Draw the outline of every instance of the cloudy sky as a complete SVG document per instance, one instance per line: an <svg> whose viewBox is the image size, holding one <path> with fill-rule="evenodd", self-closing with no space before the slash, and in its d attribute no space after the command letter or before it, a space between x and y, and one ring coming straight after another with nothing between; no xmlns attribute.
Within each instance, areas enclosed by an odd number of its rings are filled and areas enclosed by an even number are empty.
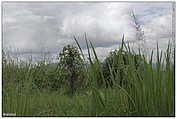
<svg viewBox="0 0 177 119"><path fill-rule="evenodd" d="M3 2L3 49L10 49L14 51L17 49L21 52L29 52L37 53L41 51L47 51L53 53L54 55L62 49L65 45L70 44L75 44L73 39L73 35L76 35L79 39L79 41L86 55L86 46L83 37L84 32L86 32L87 36L93 43L99 57L103 58L108 55L111 50L118 48L122 36L125 35L125 40L130 43L131 46L134 47L140 46L147 50L155 48L158 41L159 46L162 50L166 48L169 40L172 39L173 27L173 2L105 2L81 2L83 3L75 2L69 2L65 3L59 2L44 2L46 3L38 2ZM136 17L144 33L144 41L137 40L137 35L134 22L131 11L133 10Z"/></svg>

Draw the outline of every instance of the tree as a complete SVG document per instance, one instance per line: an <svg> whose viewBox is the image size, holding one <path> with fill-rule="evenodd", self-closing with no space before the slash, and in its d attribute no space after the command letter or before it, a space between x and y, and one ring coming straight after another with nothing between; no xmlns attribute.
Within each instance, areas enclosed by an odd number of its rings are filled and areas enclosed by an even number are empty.
<svg viewBox="0 0 177 119"><path fill-rule="evenodd" d="M84 64L82 57L81 59L81 54L79 52L78 48L74 46L70 45L68 45L63 48L63 49L59 54L59 67L60 67L62 72L62 76L61 76L63 79L68 81L69 82L69 86L71 90L70 93L73 94L76 90L76 82L80 79L81 79L83 68L83 62ZM82 79L83 81L83 78Z"/></svg>

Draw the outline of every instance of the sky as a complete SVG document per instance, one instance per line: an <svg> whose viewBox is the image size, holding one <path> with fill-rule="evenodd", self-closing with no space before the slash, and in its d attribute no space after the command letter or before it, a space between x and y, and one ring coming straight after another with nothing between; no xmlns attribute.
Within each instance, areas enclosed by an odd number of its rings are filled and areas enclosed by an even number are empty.
<svg viewBox="0 0 177 119"><path fill-rule="evenodd" d="M100 59L104 59L109 53L111 51L118 48L121 42L121 39L124 34L125 38L125 41L130 43L130 46L135 49L135 48L140 47L147 51L146 53L153 49L155 49L158 41L159 46L161 50L165 50L167 46L169 40L173 38L174 25L173 18L174 20L173 11L173 2L3 2L2 6L3 34L3 49L7 49L13 51L15 55L16 51L23 53L22 59L25 59L27 54L30 52L33 54L38 55L41 51L46 52L50 52L52 56L56 56L56 54L60 52L64 46L69 44L76 45L76 44L72 36L76 36L84 51L84 53L87 57L87 51L85 42L84 37L84 33L86 33L87 37L93 44ZM137 33L131 11L133 11L135 15L137 20L141 27L141 32L144 33L142 40L137 40Z"/></svg>

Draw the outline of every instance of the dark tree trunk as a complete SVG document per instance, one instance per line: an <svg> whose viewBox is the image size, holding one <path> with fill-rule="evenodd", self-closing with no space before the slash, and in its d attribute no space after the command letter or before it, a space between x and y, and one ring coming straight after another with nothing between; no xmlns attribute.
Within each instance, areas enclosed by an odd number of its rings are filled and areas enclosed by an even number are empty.
<svg viewBox="0 0 177 119"><path fill-rule="evenodd" d="M73 62L74 58L73 60L73 55L71 51L69 53L70 57L72 57L72 58L69 63L70 71L71 75L70 73L70 82L71 94L73 95L75 91L74 82L75 75L75 71L73 69Z"/></svg>
<svg viewBox="0 0 177 119"><path fill-rule="evenodd" d="M73 95L75 91L74 82L74 74L75 74L73 70L71 73L70 82L71 94Z"/></svg>

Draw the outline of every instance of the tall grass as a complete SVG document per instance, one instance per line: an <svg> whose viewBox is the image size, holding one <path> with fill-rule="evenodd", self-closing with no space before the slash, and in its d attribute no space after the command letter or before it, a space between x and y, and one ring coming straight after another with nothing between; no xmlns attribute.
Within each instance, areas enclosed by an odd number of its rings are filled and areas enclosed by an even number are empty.
<svg viewBox="0 0 177 119"><path fill-rule="evenodd" d="M139 67L137 69L134 59L134 55L132 55L130 47L124 43L124 35L122 39L122 43L117 56L113 58L113 64L109 64L108 71L110 75L110 80L114 84L108 87L100 86L100 79L104 86L107 82L107 81L101 69L102 64L97 55L94 46L90 40L88 40L85 33L85 39L88 51L89 61L89 65L86 65L84 70L88 84L85 89L77 91L75 95L71 97L66 94L64 84L59 83L62 87L55 91L49 89L50 82L54 77L60 81L59 72L57 69L50 69L46 64L41 62L36 65L18 62L18 65L10 58L3 57L3 113L14 113L18 116L175 116L174 107L175 102L174 91L175 87L174 82L175 77L174 70L174 58L173 60L174 53L171 46L169 44L167 49L164 53L159 51L158 44L157 45L157 51L152 51L150 61L142 55L140 49L139 56L144 59L138 62ZM111 65L119 64L119 69L125 73L122 79L121 77L119 72L115 72L115 68ZM84 57L83 52L75 36L74 39L86 63L86 58ZM124 57L125 53L128 57L128 65L123 65ZM41 89L36 85L35 80L42 81L41 85ZM157 54L156 58L157 60L155 66L153 62L154 52ZM125 84L121 85L121 80L126 80ZM91 49L95 58L91 58Z"/></svg>

